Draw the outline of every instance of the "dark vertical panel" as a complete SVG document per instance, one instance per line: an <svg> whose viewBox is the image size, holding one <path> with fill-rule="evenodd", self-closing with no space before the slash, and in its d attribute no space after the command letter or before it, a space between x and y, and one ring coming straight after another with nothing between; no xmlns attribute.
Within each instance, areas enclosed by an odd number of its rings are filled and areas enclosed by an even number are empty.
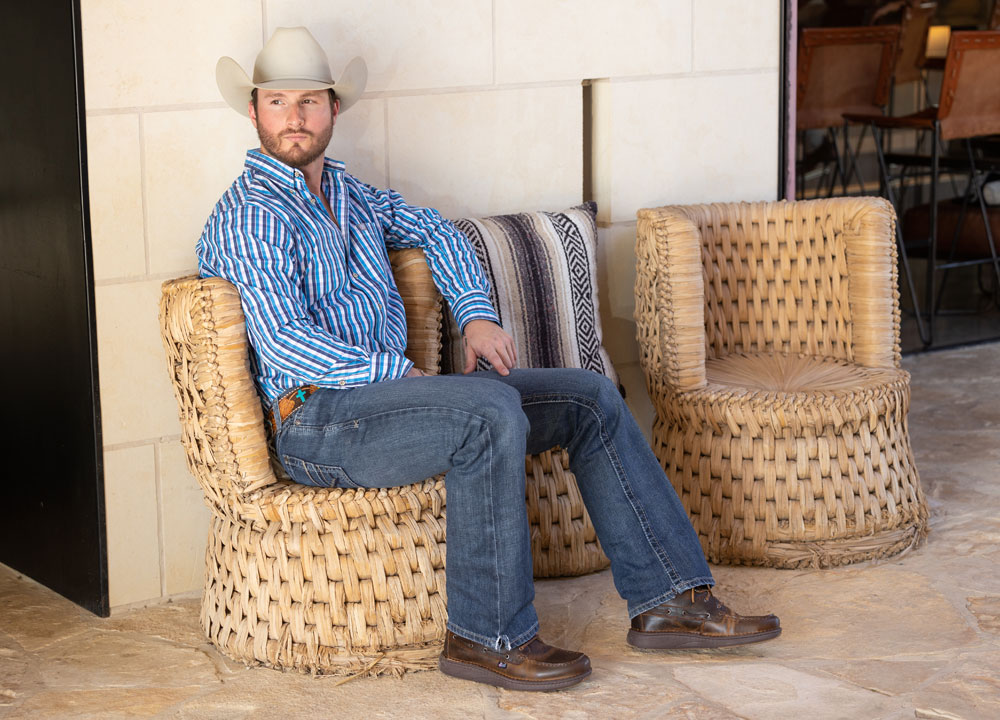
<svg viewBox="0 0 1000 720"><path fill-rule="evenodd" d="M584 80L582 84L582 109L583 113L582 122L583 151L582 168L583 181L582 194L583 202L595 202L593 186L594 182L593 173L593 155L595 151L593 132L593 103L592 80Z"/></svg>
<svg viewBox="0 0 1000 720"><path fill-rule="evenodd" d="M100 615L108 614L107 578L94 302L85 164L85 137L79 5L76 0L45 0L33 3L5 3L0 28L0 44L6 101L0 104L0 337L2 341L0 367L7 420L4 436L5 511L0 526L0 560Z"/></svg>
<svg viewBox="0 0 1000 720"><path fill-rule="evenodd" d="M795 130L797 27L797 7L793 0L782 0L780 15L779 113L779 150L778 199L795 200L795 145L796 141Z"/></svg>

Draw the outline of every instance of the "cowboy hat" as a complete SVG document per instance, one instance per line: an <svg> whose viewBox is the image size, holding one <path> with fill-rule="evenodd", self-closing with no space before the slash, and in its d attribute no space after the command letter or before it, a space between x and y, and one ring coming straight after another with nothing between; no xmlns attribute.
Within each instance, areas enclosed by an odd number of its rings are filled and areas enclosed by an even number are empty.
<svg viewBox="0 0 1000 720"><path fill-rule="evenodd" d="M278 27L255 59L252 81L236 61L229 57L220 57L216 69L217 84L224 99L237 112L249 117L248 106L253 88L297 90L333 89L340 102L340 112L347 110L362 94L367 80L367 69L364 61L359 56L351 60L338 81L333 81L327 56L322 48L305 27L283 28Z"/></svg>

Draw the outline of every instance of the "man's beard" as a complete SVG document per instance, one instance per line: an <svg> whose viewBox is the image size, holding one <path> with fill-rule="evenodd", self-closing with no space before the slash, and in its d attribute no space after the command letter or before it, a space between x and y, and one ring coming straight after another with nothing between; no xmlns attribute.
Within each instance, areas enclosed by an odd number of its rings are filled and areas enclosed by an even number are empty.
<svg viewBox="0 0 1000 720"><path fill-rule="evenodd" d="M287 130L275 135L268 132L258 125L258 135L262 146L266 153L293 168L301 168L308 165L323 155L332 137L333 123L320 136L304 130ZM308 146L299 143L286 150L281 150L281 140L283 136L291 134L305 135L314 140L313 144Z"/></svg>

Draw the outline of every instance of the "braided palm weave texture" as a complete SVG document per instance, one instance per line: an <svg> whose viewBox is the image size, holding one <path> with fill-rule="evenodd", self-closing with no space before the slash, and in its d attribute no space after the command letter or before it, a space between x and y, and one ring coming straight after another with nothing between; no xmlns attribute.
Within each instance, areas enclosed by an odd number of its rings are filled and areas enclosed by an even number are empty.
<svg viewBox="0 0 1000 720"><path fill-rule="evenodd" d="M709 561L782 567L832 566L892 555L917 544L927 533L927 511L908 438L909 374L900 368L898 300L893 210L875 198L842 198L825 201L696 205L641 210L638 214L636 308L641 362L656 412L652 444L699 535Z"/></svg>
<svg viewBox="0 0 1000 720"><path fill-rule="evenodd" d="M341 675L375 675L436 667L447 620L445 573L445 488L442 476L415 485L379 490L320 489L291 483L269 450L263 413L250 373L245 321L236 289L222 279L189 277L164 282L160 306L161 332L181 420L182 438L190 470L201 486L214 517L209 532L201 621L208 638L227 656L249 664ZM608 567L563 451L557 449L526 458L526 494L536 577L576 575ZM442 303L420 250L390 252L396 282L406 306L408 333L407 356L428 373L439 372Z"/></svg>
<svg viewBox="0 0 1000 720"><path fill-rule="evenodd" d="M526 503L531 535L531 548L533 560L533 573L536 578L547 578L582 575L607 568L610 564L600 547L593 524L587 512L574 475L569 468L569 455L564 449L555 448L540 454L526 456Z"/></svg>

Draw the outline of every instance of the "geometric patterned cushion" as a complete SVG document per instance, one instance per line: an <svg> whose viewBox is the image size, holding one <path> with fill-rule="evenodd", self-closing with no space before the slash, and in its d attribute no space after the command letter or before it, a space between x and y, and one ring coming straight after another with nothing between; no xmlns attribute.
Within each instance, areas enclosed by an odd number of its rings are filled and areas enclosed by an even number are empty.
<svg viewBox="0 0 1000 720"><path fill-rule="evenodd" d="M491 299L505 330L513 337L517 349L519 366L536 368L573 367L589 369L607 376L618 386L618 378L603 344L598 308L596 272L596 204L591 202L560 212L533 212L453 221L456 227L468 237L491 285ZM451 313L446 313L442 372L462 372L464 361L460 334ZM480 358L479 369L488 369L490 365Z"/></svg>

